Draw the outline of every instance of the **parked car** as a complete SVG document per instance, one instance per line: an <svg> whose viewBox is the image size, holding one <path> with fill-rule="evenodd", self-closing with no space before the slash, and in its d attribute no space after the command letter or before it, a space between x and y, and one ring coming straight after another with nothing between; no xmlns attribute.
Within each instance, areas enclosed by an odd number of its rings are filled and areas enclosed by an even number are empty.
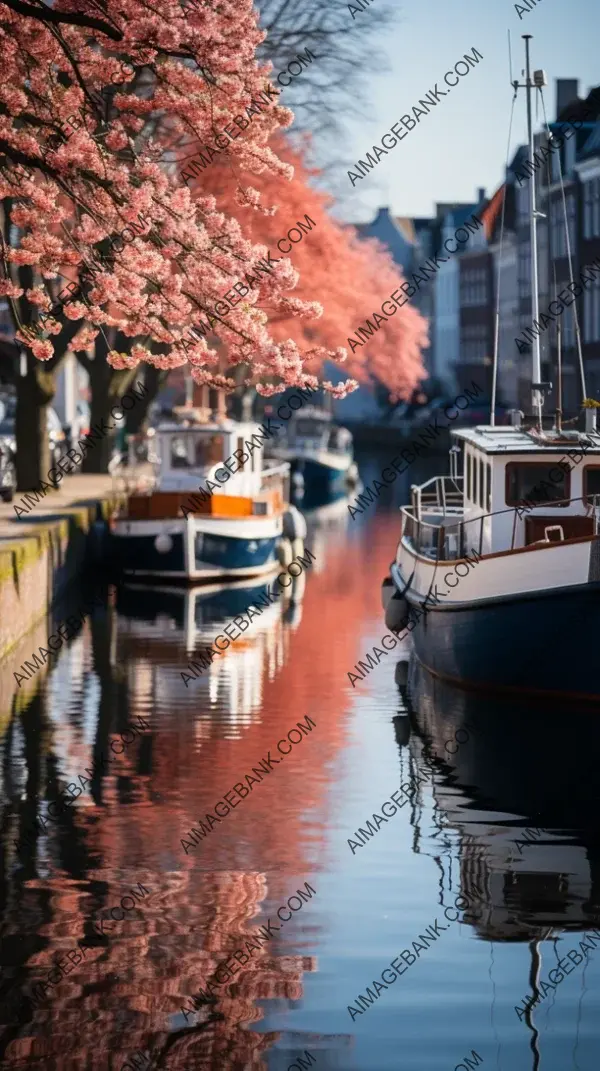
<svg viewBox="0 0 600 1071"><path fill-rule="evenodd" d="M7 503L13 500L16 487L16 471L14 455L9 446L0 439L0 498Z"/></svg>
<svg viewBox="0 0 600 1071"><path fill-rule="evenodd" d="M7 409L4 400L0 399L0 498L6 502L12 501L16 487L15 454L10 436L4 436L4 419Z"/></svg>

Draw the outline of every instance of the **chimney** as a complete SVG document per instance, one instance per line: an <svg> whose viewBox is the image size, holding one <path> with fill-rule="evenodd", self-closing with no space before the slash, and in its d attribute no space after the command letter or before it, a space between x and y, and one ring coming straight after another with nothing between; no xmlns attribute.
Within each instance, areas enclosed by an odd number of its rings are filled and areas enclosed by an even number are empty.
<svg viewBox="0 0 600 1071"><path fill-rule="evenodd" d="M486 188L481 186L478 190L477 202L479 206L486 198Z"/></svg>
<svg viewBox="0 0 600 1071"><path fill-rule="evenodd" d="M578 99L579 89L579 79L556 79L556 115L557 119L567 105Z"/></svg>
<svg viewBox="0 0 600 1071"><path fill-rule="evenodd" d="M380 207L373 223L377 223L384 220L389 220L390 216L390 212L389 207Z"/></svg>

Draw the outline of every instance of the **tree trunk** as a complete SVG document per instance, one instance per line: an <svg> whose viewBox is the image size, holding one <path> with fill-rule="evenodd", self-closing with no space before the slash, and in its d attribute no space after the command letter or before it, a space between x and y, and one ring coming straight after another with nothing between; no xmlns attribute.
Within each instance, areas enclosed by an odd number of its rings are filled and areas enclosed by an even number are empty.
<svg viewBox="0 0 600 1071"><path fill-rule="evenodd" d="M115 370L107 362L108 347L102 335L99 335L96 340L94 359L84 363L89 375L91 395L91 406L90 427L99 430L102 436L101 441L95 443L93 449L89 449L82 463L82 472L90 474L106 474L112 457L119 430L124 432L125 412L119 409L122 415L119 419L111 414L111 409L119 403L121 398L136 378L136 369Z"/></svg>
<svg viewBox="0 0 600 1071"><path fill-rule="evenodd" d="M16 467L18 491L26 492L36 490L42 480L48 482L48 473L51 466L47 428L47 407L55 392L55 371L48 371L32 354L27 353L27 375L17 377L17 398L15 424L15 435L17 443Z"/></svg>
<svg viewBox="0 0 600 1071"><path fill-rule="evenodd" d="M163 370L149 364L144 366L144 384L149 392L137 401L136 406L128 411L126 422L126 434L138 434L147 417L150 405L155 401L160 390L167 380L170 370Z"/></svg>

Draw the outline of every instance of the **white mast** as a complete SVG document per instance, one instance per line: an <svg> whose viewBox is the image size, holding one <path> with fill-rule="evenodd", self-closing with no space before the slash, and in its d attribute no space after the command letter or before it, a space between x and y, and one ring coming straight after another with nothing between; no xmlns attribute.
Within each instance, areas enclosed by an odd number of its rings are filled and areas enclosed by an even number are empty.
<svg viewBox="0 0 600 1071"><path fill-rule="evenodd" d="M532 293L532 318L535 323L539 323L538 260L537 253L537 223L535 174L532 174L529 184L530 204L531 281ZM532 400L533 412L537 417L540 430L542 425L543 392L538 388L541 383L541 366L539 333L535 333L532 345ZM529 158L532 162L534 158L534 145L531 110L531 90L536 85L531 81L530 70L529 41L533 35L522 35L525 41L526 61L526 80L527 122Z"/></svg>

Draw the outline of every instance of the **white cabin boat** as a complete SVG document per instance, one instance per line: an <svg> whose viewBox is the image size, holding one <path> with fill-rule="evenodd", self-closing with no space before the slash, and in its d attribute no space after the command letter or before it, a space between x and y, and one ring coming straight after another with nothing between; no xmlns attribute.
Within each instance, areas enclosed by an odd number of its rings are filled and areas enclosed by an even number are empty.
<svg viewBox="0 0 600 1071"><path fill-rule="evenodd" d="M596 640L600 626L600 438L596 429L597 400L587 398L578 320L574 325L580 353L580 376L585 429L564 431L562 421L560 326L557 332L557 395L555 417L543 418L543 404L553 384L541 381L537 240L536 182L529 181L532 319L531 418L521 427L521 412L514 412L512 426L494 426L498 355L496 342L490 425L452 430L451 476L439 476L412 490L412 504L402 509L402 530L389 580L384 581L383 597L388 627L401 627L412 610L411 629L417 657L432 673L470 688L515 693L532 692L545 697L575 697L596 703L600 702L600 673L596 667ZM529 35L525 34L525 84L513 82L513 89L526 88L529 151L533 158L531 92L548 84L544 70L530 72ZM499 322L501 290L498 286L496 316ZM455 461L463 449L462 476Z"/></svg>
<svg viewBox="0 0 600 1071"><path fill-rule="evenodd" d="M129 473L126 479L127 501L112 522L112 546L118 566L127 576L169 578L199 582L223 578L258 577L277 567L277 545L283 534L284 515L289 508L289 464L264 459L263 443L257 425L225 419L219 422L196 423L193 410L183 412L183 421L163 424L156 430L156 453L154 457L154 476L133 471L133 485Z"/></svg>
<svg viewBox="0 0 600 1071"><path fill-rule="evenodd" d="M334 424L330 413L317 407L309 407L293 415L288 423L285 435L271 450L272 455L280 460L290 462L294 487L302 487L309 495L330 494L343 491L357 482L358 471L353 459L353 449L352 434L348 429Z"/></svg>
<svg viewBox="0 0 600 1071"><path fill-rule="evenodd" d="M596 631L600 625L600 437L595 429L595 409L588 409L589 432L541 433L514 426L481 426L451 432L464 451L464 476L458 475L456 447L452 453L455 472L412 488L412 504L401 509L402 529L389 581L384 581L383 596L388 627L402 629L409 617L417 657L434 675L473 687L600 700L600 677L595 662Z"/></svg>

